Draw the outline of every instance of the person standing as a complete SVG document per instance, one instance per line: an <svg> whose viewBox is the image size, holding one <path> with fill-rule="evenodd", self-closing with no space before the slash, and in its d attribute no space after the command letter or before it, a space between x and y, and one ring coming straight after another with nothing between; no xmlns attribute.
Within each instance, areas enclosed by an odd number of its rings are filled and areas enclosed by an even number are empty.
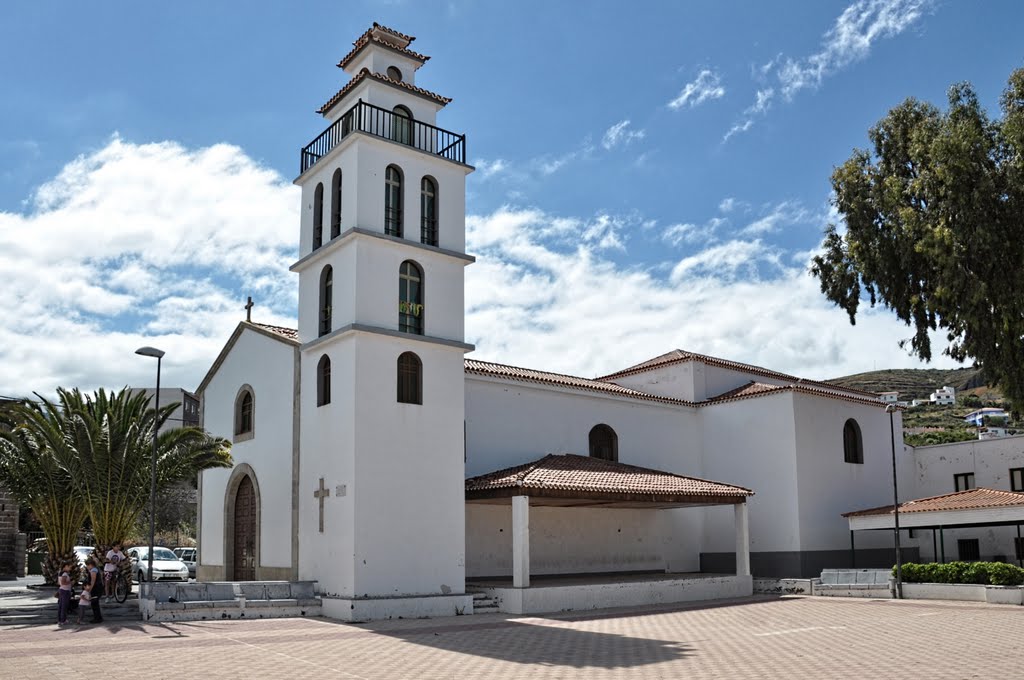
<svg viewBox="0 0 1024 680"><path fill-rule="evenodd" d="M77 622L80 626L82 622L85 608L94 602L91 598L90 593L90 586L86 584L83 588L79 601Z"/></svg>
<svg viewBox="0 0 1024 680"><path fill-rule="evenodd" d="M106 554L106 561L103 574L104 580L104 601L109 603L113 592L111 582L121 563L125 558L120 542L116 542Z"/></svg>
<svg viewBox="0 0 1024 680"><path fill-rule="evenodd" d="M58 626L63 626L67 624L67 615L70 608L71 600L73 594L72 585L72 579L70 573L72 566L71 562L62 564L62 570L58 578Z"/></svg>
<svg viewBox="0 0 1024 680"><path fill-rule="evenodd" d="M88 562L88 584L90 591L89 603L92 609L92 623L102 623L103 621L100 605L100 599L103 594L103 584L98 564L100 560L94 555L90 555Z"/></svg>

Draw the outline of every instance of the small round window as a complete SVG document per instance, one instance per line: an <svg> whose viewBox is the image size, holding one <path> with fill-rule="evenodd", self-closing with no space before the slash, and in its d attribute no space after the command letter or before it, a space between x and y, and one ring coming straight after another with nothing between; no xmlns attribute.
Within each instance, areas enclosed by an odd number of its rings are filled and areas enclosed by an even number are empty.
<svg viewBox="0 0 1024 680"><path fill-rule="evenodd" d="M398 68L390 65L387 69L387 76L393 80L398 81L402 81L402 73Z"/></svg>

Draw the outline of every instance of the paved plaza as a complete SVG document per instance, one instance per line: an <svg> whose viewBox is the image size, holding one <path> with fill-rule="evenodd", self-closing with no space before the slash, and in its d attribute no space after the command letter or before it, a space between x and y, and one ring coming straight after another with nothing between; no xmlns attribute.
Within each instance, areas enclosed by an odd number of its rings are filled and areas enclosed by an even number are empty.
<svg viewBox="0 0 1024 680"><path fill-rule="evenodd" d="M433 678L729 678L860 678L966 678L1021 677L1024 613L1020 607L961 603L790 597L755 597L712 604L519 617L496 614L346 625L323 619L291 619L148 624L129 622L59 629L55 626L0 627L0 679L93 678L112 667L151 680L159 678L305 678L426 679Z"/></svg>

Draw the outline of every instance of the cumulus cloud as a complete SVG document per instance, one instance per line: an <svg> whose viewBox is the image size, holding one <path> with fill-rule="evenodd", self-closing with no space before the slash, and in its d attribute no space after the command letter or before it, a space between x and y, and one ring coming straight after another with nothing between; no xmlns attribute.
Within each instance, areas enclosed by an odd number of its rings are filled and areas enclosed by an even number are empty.
<svg viewBox="0 0 1024 680"><path fill-rule="evenodd" d="M695 80L685 85L677 97L668 103L669 108L676 110L686 107L693 108L707 101L724 97L725 89L721 86L719 75L710 70L706 69L700 72Z"/></svg>
<svg viewBox="0 0 1024 680"><path fill-rule="evenodd" d="M294 326L298 283L287 267L297 258L298 192L285 178L253 161L239 148L223 145L191 150L175 143L132 144L115 138L104 148L75 160L36 192L23 213L0 212L0 269L7 285L0 306L5 322L0 328L0 395L50 394L59 385L91 388L152 384L154 366L132 354L139 345L154 345L167 351L163 382L194 390L243 314L242 303L250 293L256 299L255 321ZM663 229L642 216L601 213L588 217L555 215L536 208L505 207L488 214L467 216L467 249L479 258L466 271L467 337L478 346L478 358L584 375L604 374L678 346L820 379L881 366L915 365L895 344L909 332L882 310L865 311L852 329L844 313L825 302L803 261L767 242L768 228L718 239L685 238L703 229L718 232L725 219L718 216L697 227L684 223ZM679 246L641 264L630 260L634 238L661 244L675 230Z"/></svg>
<svg viewBox="0 0 1024 680"><path fill-rule="evenodd" d="M236 322L243 318L242 304L249 293L257 300L257 316L270 323L293 317L296 298L294 276L286 270L296 257L298 192L283 177L251 160L237 147L222 145L190 150L173 143L131 144L114 137L104 148L68 163L55 178L38 188L23 213L0 212L0 268L6 285L0 304L5 321L0 328L0 394L25 395L37 391L50 394L58 384L88 388L152 383L152 366L133 359L134 348L148 343L167 350L165 383L194 388Z"/></svg>
<svg viewBox="0 0 1024 680"><path fill-rule="evenodd" d="M604 134L602 140L602 145L606 150L610 150L621 144L625 146L634 141L640 140L645 137L645 131L641 129L637 130L628 129L630 125L630 120L626 119L619 122L609 127Z"/></svg>
<svg viewBox="0 0 1024 680"><path fill-rule="evenodd" d="M480 159L475 160L473 164L477 172L482 179L487 179L505 172L509 169L509 164L504 160L499 158L494 160Z"/></svg>
<svg viewBox="0 0 1024 680"><path fill-rule="evenodd" d="M810 221L815 218L808 210L798 203L793 201L784 201L771 206L757 218L742 228L738 233L743 236L759 236L777 232L783 227Z"/></svg>
<svg viewBox="0 0 1024 680"><path fill-rule="evenodd" d="M797 262L764 240L737 238L644 265L617 264L594 243L578 242L579 223L538 210L505 207L492 213L467 217L467 244L479 260L466 270L467 339L477 344L476 358L588 376L604 374L679 347L761 365L811 378L827 378L884 366L917 366L896 344L909 334L905 327L883 310L865 311L851 328L844 313L826 302L807 271L807 259ZM642 233L660 237L653 224L640 224ZM938 365L953 365L943 357Z"/></svg>

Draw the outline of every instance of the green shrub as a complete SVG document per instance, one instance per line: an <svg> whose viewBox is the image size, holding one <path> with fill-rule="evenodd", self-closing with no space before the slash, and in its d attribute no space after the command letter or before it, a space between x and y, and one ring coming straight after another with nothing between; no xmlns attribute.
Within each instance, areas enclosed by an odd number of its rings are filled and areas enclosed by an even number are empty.
<svg viewBox="0 0 1024 680"><path fill-rule="evenodd" d="M909 563L902 565L903 581L909 583L954 583L994 585L1024 585L1024 569L1010 564L994 562L951 562L946 564L932 563ZM895 577L895 566L892 571Z"/></svg>

